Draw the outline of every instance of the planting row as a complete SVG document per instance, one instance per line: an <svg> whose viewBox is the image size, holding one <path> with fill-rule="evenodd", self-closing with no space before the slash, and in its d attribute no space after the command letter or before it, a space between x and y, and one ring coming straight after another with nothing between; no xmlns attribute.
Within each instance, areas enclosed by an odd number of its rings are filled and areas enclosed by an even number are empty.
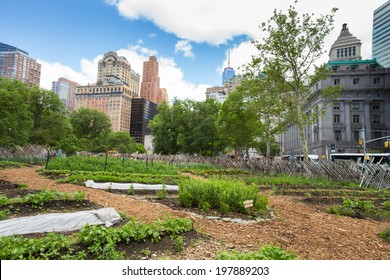
<svg viewBox="0 0 390 280"><path fill-rule="evenodd" d="M108 260L125 259L132 254L132 243L142 243L148 241L151 243L159 242L164 235L170 236L175 250L179 252L183 249L184 241L180 235L185 232L192 231L192 226L191 221L187 219L171 218L167 218L151 224L143 224L139 221L131 220L122 227L114 228L107 228L103 226L91 226L87 225L77 232L69 236L51 233L42 238L30 238L22 236L1 237L0 242L0 259L14 260L17 259L29 260L33 259L38 260L58 260L87 259ZM121 246L125 246L123 251L117 250Z"/></svg>

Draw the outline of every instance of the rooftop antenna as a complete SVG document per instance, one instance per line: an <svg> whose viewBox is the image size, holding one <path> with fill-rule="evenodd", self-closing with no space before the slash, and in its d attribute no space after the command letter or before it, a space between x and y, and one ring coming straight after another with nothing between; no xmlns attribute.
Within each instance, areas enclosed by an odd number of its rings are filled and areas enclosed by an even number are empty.
<svg viewBox="0 0 390 280"><path fill-rule="evenodd" d="M228 68L230 68L230 49L229 47L228 54Z"/></svg>

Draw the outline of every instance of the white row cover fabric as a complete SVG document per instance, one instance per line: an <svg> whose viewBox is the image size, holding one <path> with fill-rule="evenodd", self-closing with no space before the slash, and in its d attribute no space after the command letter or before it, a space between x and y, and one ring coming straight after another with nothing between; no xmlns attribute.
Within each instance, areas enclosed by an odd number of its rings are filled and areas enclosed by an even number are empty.
<svg viewBox="0 0 390 280"><path fill-rule="evenodd" d="M33 216L17 218L0 221L0 236L8 236L16 234L42 233L47 232L56 232L71 231L80 229L86 225L104 225L108 227L121 221L121 218L114 208L102 208L97 210L83 211L72 213L56 213Z"/></svg>
<svg viewBox="0 0 390 280"><path fill-rule="evenodd" d="M151 184L129 183L114 183L110 182L106 183L96 183L92 180L88 180L85 182L85 186L90 188L101 189L105 189L124 190L128 190L132 184L135 190L162 190L164 185L160 184ZM178 191L178 186L176 185L165 185L167 191Z"/></svg>

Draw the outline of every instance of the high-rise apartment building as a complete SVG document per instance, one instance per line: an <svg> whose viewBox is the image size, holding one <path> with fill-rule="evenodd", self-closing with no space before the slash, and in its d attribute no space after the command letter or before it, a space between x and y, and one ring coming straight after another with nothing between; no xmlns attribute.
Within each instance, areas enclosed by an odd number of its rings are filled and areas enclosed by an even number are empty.
<svg viewBox="0 0 390 280"><path fill-rule="evenodd" d="M130 65L124 57L118 57L115 52L109 52L104 55L103 59L99 61L98 70L98 80L96 84L77 87L75 103L75 110L82 107L97 109L107 114L111 122L113 131L119 131L130 132L131 109L132 99L138 97L139 83L139 74L132 70Z"/></svg>
<svg viewBox="0 0 390 280"><path fill-rule="evenodd" d="M169 100L168 93L166 88L160 88L157 100L157 105L161 104L164 101L168 102Z"/></svg>
<svg viewBox="0 0 390 280"><path fill-rule="evenodd" d="M28 53L18 48L0 42L0 77L8 78L14 80L18 80L26 84L31 87L34 86L40 86L41 66L36 60L29 57Z"/></svg>
<svg viewBox="0 0 390 280"><path fill-rule="evenodd" d="M373 27L372 50L372 57L376 59L381 65L387 68L390 68L390 0L389 0L374 11L373 20Z"/></svg>
<svg viewBox="0 0 390 280"><path fill-rule="evenodd" d="M77 89L80 85L80 84L62 77L57 81L53 81L52 84L52 91L53 91L59 96L68 112L73 112L75 108L75 94L77 93Z"/></svg>
<svg viewBox="0 0 390 280"><path fill-rule="evenodd" d="M152 120L157 113L157 104L149 101L144 98L136 98L132 100L131 119L130 136L134 138L136 142L144 144L145 142L145 136L151 134L151 130L147 127L151 119Z"/></svg>
<svg viewBox="0 0 390 280"><path fill-rule="evenodd" d="M130 89L133 96L138 96L139 92L140 75L131 69L131 65L124 56L118 56L116 52L111 51L106 53L102 59L98 61L97 84L100 85L109 83L113 80L118 79L128 85Z"/></svg>
<svg viewBox="0 0 390 280"><path fill-rule="evenodd" d="M150 56L148 61L144 61L143 66L143 72L141 86L140 97L148 100L154 103L158 103L158 97L160 89L160 79L158 75L159 67L159 63L157 62L157 58L154 56Z"/></svg>

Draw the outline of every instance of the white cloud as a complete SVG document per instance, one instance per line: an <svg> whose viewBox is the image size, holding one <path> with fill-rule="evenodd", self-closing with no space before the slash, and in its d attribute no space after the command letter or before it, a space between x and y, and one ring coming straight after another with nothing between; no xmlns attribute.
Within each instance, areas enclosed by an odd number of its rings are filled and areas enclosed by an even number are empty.
<svg viewBox="0 0 390 280"><path fill-rule="evenodd" d="M82 71L78 72L70 67L57 62L53 63L47 62L39 59L37 60L41 65L41 78L40 87L47 89L51 89L52 82L58 80L58 78L63 77L83 85L96 82L97 68L97 63L101 56L99 56L92 61L85 59L81 59L81 70Z"/></svg>
<svg viewBox="0 0 390 280"><path fill-rule="evenodd" d="M200 101L205 100L205 96L206 88L211 86L210 85L200 84L196 85L188 82L184 80L184 75L182 70L176 65L175 61L171 58L166 57L158 58L159 64L159 72L161 84L161 87L167 88L170 101L175 98L183 100L188 98L189 99Z"/></svg>
<svg viewBox="0 0 390 280"><path fill-rule="evenodd" d="M142 75L143 62L149 59L149 56L155 55L158 59L159 65L160 86L163 88L167 88L170 100L174 98L182 99L205 100L205 90L210 85L196 85L185 81L183 72L175 62L173 58L165 57L158 57L157 51L136 45L125 49L120 49L116 51L119 56L124 56L129 62L133 70ZM84 85L96 82L97 68L98 62L104 55L100 55L91 60L93 61L83 58L80 63L81 67L80 72L59 63L51 63L40 60L37 61L42 65L41 80L41 87L48 89L51 89L51 85L52 81L56 81L60 77L64 77L68 79Z"/></svg>
<svg viewBox="0 0 390 280"><path fill-rule="evenodd" d="M195 57L194 53L192 51L192 47L188 40L179 40L175 45L175 53L182 52L184 57L193 58Z"/></svg>
<svg viewBox="0 0 390 280"><path fill-rule="evenodd" d="M242 0L238 2L234 0L166 0L162 5L160 0L106 0L107 3L116 6L121 15L131 20L143 18L151 21L163 30L184 39L194 42L206 42L210 44L222 44L237 35L247 35L251 37L260 39L265 35L260 33L258 26L261 22L267 21L272 15L274 9L286 11L294 2L293 0L260 1L248 0ZM362 5L357 5L355 0L331 0L325 1L299 0L297 8L300 13L313 13L317 17L322 14L329 14L333 7L339 8L335 18L334 29L325 42L325 52L327 53L331 45L336 39L344 22L348 23L352 34L362 40L363 46L362 52L363 58L371 58L372 18L373 10L383 4L384 0L373 0L367 1Z"/></svg>

